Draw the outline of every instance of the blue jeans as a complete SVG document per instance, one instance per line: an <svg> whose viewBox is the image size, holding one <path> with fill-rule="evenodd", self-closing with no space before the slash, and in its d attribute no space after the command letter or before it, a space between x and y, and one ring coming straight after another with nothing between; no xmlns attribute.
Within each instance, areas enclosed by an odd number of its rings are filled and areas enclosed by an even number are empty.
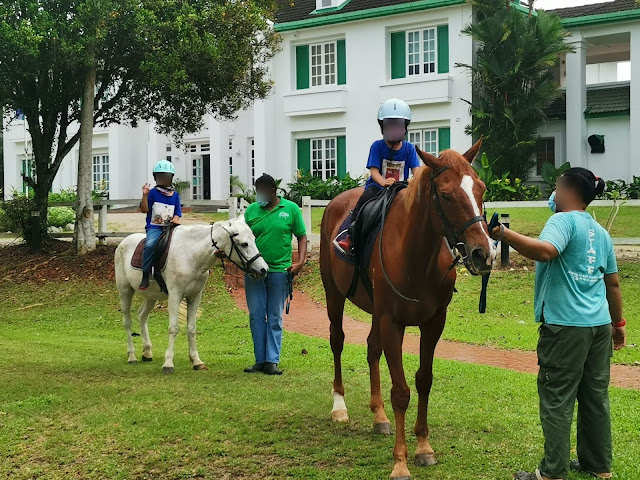
<svg viewBox="0 0 640 480"><path fill-rule="evenodd" d="M154 227L146 229L146 240L143 253L143 263L142 268L144 272L150 271L152 267L154 259L154 251L158 240L162 233L163 229L161 228L152 228Z"/></svg>
<svg viewBox="0 0 640 480"><path fill-rule="evenodd" d="M287 288L288 272L275 272L267 274L266 278L255 280L245 274L245 289L250 318L250 326L254 347L255 363L260 364L267 362L278 364L280 360L280 355L282 339L282 317L287 294Z"/></svg>

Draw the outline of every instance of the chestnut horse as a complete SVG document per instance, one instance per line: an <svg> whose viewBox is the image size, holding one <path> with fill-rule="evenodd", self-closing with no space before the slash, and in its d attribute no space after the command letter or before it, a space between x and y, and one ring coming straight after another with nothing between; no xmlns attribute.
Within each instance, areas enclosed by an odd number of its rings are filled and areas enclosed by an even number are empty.
<svg viewBox="0 0 640 480"><path fill-rule="evenodd" d="M447 307L452 298L456 279L456 269L451 267L453 258L445 237L463 257L466 268L474 275L480 275L491 271L496 252L482 213L485 186L471 166L480 146L481 140L463 155L447 149L438 158L416 149L426 166L420 169L407 188L397 194L374 247L368 271L373 287L373 301L360 281L351 302L372 315L372 324L368 340L368 360L370 371L371 396L370 407L374 415L374 432L391 434L390 423L385 413L380 383L379 360L384 351L392 380L391 399L396 425L396 438L393 453L395 464L390 477L394 480L409 479L408 452L405 435L405 416L411 394L403 371L402 348L405 326L420 327L420 367L416 374L416 387L419 395L417 419L414 430L417 437L416 464L420 466L433 465L437 460L428 440L427 417L434 351L445 324ZM322 220L320 262L330 324L330 342L334 357L333 407L332 419L339 422L348 421L341 367L341 356L345 336L342 328L344 303L354 275L354 268L336 256L333 243L340 227L362 193L362 188L348 191L336 197L327 207Z"/></svg>

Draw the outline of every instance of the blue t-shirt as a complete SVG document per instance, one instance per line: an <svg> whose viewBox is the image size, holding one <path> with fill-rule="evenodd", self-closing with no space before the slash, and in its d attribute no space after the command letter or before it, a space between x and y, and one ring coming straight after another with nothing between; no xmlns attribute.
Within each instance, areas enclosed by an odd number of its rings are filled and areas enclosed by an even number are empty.
<svg viewBox="0 0 640 480"><path fill-rule="evenodd" d="M593 219L590 213L575 211L554 214L547 222L539 238L554 245L560 254L550 262L536 262L536 273L534 304L536 321L540 322L543 315L545 323L564 326L593 327L608 324L611 320L607 298L604 276L618 271L612 239L607 231Z"/></svg>
<svg viewBox="0 0 640 480"><path fill-rule="evenodd" d="M146 218L146 228L162 228L165 221L169 221L175 216L182 217L181 210L180 200L178 192L174 192L172 196L166 196L155 188L150 190L148 197L148 205L149 209Z"/></svg>
<svg viewBox="0 0 640 480"><path fill-rule="evenodd" d="M410 170L420 166L420 160L413 144L403 141L400 150L394 150L389 147L384 140L378 140L372 144L367 164L368 169L374 167L378 168L383 178L388 178L392 177L399 181L406 181L409 177ZM370 177L367 181L365 187L374 186L381 189L384 188L379 185Z"/></svg>

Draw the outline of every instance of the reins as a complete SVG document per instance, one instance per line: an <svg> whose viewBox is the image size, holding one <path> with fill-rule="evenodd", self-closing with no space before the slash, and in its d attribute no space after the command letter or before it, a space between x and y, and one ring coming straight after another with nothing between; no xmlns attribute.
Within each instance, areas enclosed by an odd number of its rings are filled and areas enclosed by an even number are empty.
<svg viewBox="0 0 640 480"><path fill-rule="evenodd" d="M212 246L223 253L226 258L233 264L245 273L251 273L250 268L251 266L257 259L263 257L260 252L250 259L247 258L238 247L234 239L239 234L229 232L223 225L222 227L228 235L230 240L231 246L229 253L227 253L219 247L213 236L213 231L214 223L212 223L210 233ZM231 257L234 249L240 259L241 264L236 263Z"/></svg>

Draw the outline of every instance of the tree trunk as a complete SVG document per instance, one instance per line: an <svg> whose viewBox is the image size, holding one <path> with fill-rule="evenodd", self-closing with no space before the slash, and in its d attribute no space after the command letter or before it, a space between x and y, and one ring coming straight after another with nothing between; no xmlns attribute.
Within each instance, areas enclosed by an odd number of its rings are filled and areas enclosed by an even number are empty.
<svg viewBox="0 0 640 480"><path fill-rule="evenodd" d="M77 255L83 255L96 249L96 241L94 221L92 192L93 182L92 174L93 164L92 145L94 121L94 103L96 79L95 50L90 50L89 55L90 66L87 71L81 108L81 117L78 170L76 216L74 235L74 249Z"/></svg>

